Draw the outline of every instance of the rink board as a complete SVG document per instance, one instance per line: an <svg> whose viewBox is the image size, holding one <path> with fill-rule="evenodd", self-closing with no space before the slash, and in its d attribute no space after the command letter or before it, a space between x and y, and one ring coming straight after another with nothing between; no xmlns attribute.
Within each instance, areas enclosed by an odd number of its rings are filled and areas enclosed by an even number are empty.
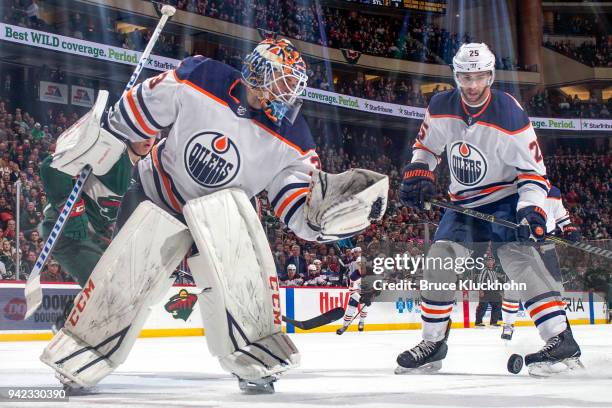
<svg viewBox="0 0 612 408"><path fill-rule="evenodd" d="M23 320L26 308L23 292L25 283L0 283L0 341L39 340L46 340L52 337L50 329L54 321L62 312L66 302L72 302L80 290L75 284L44 284L43 304L29 319ZM141 333L141 337L192 336L204 336L197 298L198 288L191 286L174 286L154 308ZM301 321L318 315L336 307L346 307L349 297L348 289L344 288L287 287L281 288L282 314ZM417 300L400 297L388 302L375 302L367 309L366 330L396 330L417 329L421 327L418 293L414 293ZM603 295L598 293L580 292L564 292L567 316L572 324L598 324L605 323L607 310ZM457 292L456 302L451 317L454 327L473 327L476 307L478 302L478 292ZM533 324L521 303L516 325L529 325ZM341 325L339 321L332 324L315 329L309 332L333 332ZM291 325L287 325L283 328L290 333L298 333L305 332ZM483 321L488 322L490 312L486 313ZM348 330L356 330L355 323Z"/></svg>

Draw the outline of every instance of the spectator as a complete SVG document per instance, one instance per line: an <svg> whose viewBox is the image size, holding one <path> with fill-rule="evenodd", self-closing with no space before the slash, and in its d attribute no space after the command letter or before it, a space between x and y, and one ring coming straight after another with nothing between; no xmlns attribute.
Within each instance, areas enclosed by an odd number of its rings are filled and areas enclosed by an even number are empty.
<svg viewBox="0 0 612 408"><path fill-rule="evenodd" d="M21 265L21 270L19 275L19 279L22 280L27 281L28 278L35 264L37 257L37 253L31 250L26 252L26 257L22 260Z"/></svg>
<svg viewBox="0 0 612 408"><path fill-rule="evenodd" d="M20 226L21 230L28 234L36 229L38 225L42 219L40 211L38 212L33 201L29 201L26 206L26 210L22 215L21 213Z"/></svg>
<svg viewBox="0 0 612 408"><path fill-rule="evenodd" d="M41 282L64 282L64 276L61 270L61 268L58 262L54 260L51 260L48 265L46 269L41 273Z"/></svg>
<svg viewBox="0 0 612 408"><path fill-rule="evenodd" d="M3 279L15 279L15 262L14 264L15 256L15 250L9 240L3 239L2 241L0 255L0 261L4 264L6 272Z"/></svg>
<svg viewBox="0 0 612 408"><path fill-rule="evenodd" d="M296 268L296 273L300 278L304 279L308 276L307 269L307 265L306 261L303 256L300 255L301 250L299 245L295 244L291 247L291 255L287 259L285 267L286 272L288 265L293 264ZM286 273L284 277L286 280ZM283 280L283 277L280 278Z"/></svg>

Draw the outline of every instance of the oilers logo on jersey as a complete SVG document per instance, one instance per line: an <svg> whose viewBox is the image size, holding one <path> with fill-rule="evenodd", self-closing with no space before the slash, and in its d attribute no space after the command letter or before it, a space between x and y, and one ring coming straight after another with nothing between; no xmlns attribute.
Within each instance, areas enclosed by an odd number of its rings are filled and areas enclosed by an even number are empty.
<svg viewBox="0 0 612 408"><path fill-rule="evenodd" d="M205 187L212 188L224 186L233 180L236 176L240 167L240 155L236 146L229 136L213 131L205 131L197 134L190 139L185 148L185 166L190 177L199 184Z"/></svg>
<svg viewBox="0 0 612 408"><path fill-rule="evenodd" d="M487 170L487 162L483 154L474 146L465 142L457 142L452 145L450 152L451 171L455 179L461 184L467 186L472 186L481 182L485 177Z"/></svg>

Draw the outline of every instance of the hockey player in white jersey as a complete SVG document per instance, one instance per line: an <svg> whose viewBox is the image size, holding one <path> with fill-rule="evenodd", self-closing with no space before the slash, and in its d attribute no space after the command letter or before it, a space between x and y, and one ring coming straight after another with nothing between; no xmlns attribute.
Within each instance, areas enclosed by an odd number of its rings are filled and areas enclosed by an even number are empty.
<svg viewBox="0 0 612 408"><path fill-rule="evenodd" d="M320 272L315 264L310 264L308 267L308 277L305 281L303 286L328 286L331 284L322 276L321 276Z"/></svg>
<svg viewBox="0 0 612 408"><path fill-rule="evenodd" d="M282 280L282 285L285 286L302 286L304 283L304 279L303 279L296 273L297 269L296 265L292 264L288 264L290 265L287 265L287 279L283 281Z"/></svg>
<svg viewBox="0 0 612 408"><path fill-rule="evenodd" d="M140 162L120 208L114 239L75 302L77 312L44 350L41 360L55 369L63 382L71 387L92 387L125 360L151 308L172 284L171 273L194 242L198 253L187 260L197 286L207 291L198 299L209 349L225 370L238 377L240 388L248 392L273 392L273 383L282 374L299 364L300 354L289 337L281 331L281 309L278 277L267 237L248 198L266 189L276 215L301 239L326 242L352 236L383 216L387 203L388 177L360 168L337 175L322 172L312 136L304 118L299 114L300 96L307 84L306 65L290 41L270 39L261 42L244 61L242 72L202 56L187 58L175 69L150 78L126 93L110 110L98 135L137 141L158 136L161 129L170 128L168 136L155 145L150 154ZM74 169L106 160L105 154L83 163L79 157L63 157Z"/></svg>
<svg viewBox="0 0 612 408"><path fill-rule="evenodd" d="M348 328L354 319L356 313L359 313L358 331L363 331L367 314L367 307L361 300L361 288L362 278L365 274L365 261L362 257L362 250L359 246L352 249L353 259L349 267L349 291L350 297L343 318L343 324L341 328L337 329L336 333L341 336ZM361 310L358 309L361 304Z"/></svg>
<svg viewBox="0 0 612 408"><path fill-rule="evenodd" d="M578 229L571 221L569 214L562 202L561 192L557 186L551 186L547 197L545 203L544 209L547 215L546 230L547 234L559 233L569 240L576 242L581 241L581 235ZM501 338L508 341L512 339L514 328L514 324L520 305L520 294L513 291L505 291L502 303L502 319L504 323L502 330ZM560 293L563 289L560 265L554 243L546 242L541 244L538 248L545 266L557 283L557 289Z"/></svg>
<svg viewBox="0 0 612 408"><path fill-rule="evenodd" d="M506 274L515 281L526 283L527 289L522 295L532 318L546 344L539 352L525 356L531 374L546 375L553 363L562 362L573 368L579 364L580 349L573 338L565 313L560 293L556 290L554 280L545 267L533 243L544 240L547 218L543 209L550 186L547 178L541 150L529 118L515 99L507 93L491 89L495 74L495 57L485 44L463 44L453 59L453 66L456 89L436 94L432 97L415 143L412 160L405 168L399 194L402 202L407 206L422 208L435 194L434 171L445 149L450 172L449 195L453 203L520 224L518 231L450 211L445 211L428 254L429 258L467 258L473 243L491 242ZM415 370L439 370L447 352L447 340L455 292L450 290L435 290L435 286L457 282L453 268L434 264L424 270L424 280L432 285L432 290L422 290L421 314L423 323L422 341L413 348L402 353L397 358L399 374Z"/></svg>

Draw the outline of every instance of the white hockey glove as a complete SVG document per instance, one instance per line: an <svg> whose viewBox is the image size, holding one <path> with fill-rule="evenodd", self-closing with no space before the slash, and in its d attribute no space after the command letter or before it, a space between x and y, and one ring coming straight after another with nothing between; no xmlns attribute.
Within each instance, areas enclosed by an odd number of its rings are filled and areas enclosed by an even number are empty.
<svg viewBox="0 0 612 408"><path fill-rule="evenodd" d="M109 95L108 91L100 90L95 103L91 110L60 135L56 143L56 148L51 166L63 172L73 176L78 175L85 165L91 165L94 175L105 175L122 155L126 147L124 143L102 127L101 122Z"/></svg>
<svg viewBox="0 0 612 408"><path fill-rule="evenodd" d="M304 213L308 224L312 229L319 232L318 241L329 241L342 239L353 235L368 227L371 222L382 219L386 209L388 198L389 181L387 176L373 171L362 169L351 169L339 174L330 174L317 170L313 171L309 194L307 199Z"/></svg>

